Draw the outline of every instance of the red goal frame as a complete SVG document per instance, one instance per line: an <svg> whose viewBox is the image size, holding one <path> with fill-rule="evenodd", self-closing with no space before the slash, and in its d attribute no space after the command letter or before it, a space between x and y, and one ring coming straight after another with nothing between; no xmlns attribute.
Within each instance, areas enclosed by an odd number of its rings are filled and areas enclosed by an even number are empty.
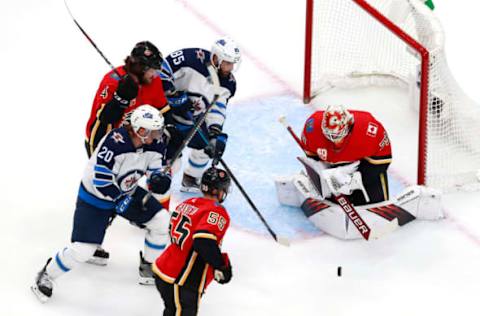
<svg viewBox="0 0 480 316"><path fill-rule="evenodd" d="M364 0L336 0L339 1L352 1L358 5L360 10L366 11L374 19L403 41L421 57L420 101L419 110L418 162L417 177L417 183L421 185L425 184L426 173L427 133L428 95L429 62L430 58L429 51L423 46L368 3ZM305 39L304 76L304 83L303 100L305 104L309 104L313 97L311 89L312 55L312 50L314 14L314 4L315 0L306 0L306 16Z"/></svg>

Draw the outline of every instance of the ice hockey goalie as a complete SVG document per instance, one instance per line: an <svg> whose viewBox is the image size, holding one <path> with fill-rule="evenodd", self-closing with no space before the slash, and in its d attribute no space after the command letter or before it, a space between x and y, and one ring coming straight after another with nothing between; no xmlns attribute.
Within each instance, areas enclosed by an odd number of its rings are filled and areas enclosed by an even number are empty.
<svg viewBox="0 0 480 316"><path fill-rule="evenodd" d="M387 170L392 160L391 144L384 126L368 112L348 110L341 106L327 106L326 111L316 111L306 120L301 139L301 144L307 156L298 158L305 170L296 175L276 179L277 196L281 204L300 207L309 220L324 232L341 239L354 239L363 237L334 197L346 196L355 207L358 214L369 227L375 236L380 236L416 219L436 220L444 217L441 202L441 193L437 190L421 186L409 186L396 197L391 198L389 194Z"/></svg>

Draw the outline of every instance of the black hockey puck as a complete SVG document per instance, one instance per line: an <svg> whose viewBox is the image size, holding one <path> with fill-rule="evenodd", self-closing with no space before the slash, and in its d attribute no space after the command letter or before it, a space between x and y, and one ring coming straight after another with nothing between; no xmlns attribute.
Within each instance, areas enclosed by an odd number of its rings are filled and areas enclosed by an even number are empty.
<svg viewBox="0 0 480 316"><path fill-rule="evenodd" d="M337 268L337 275L339 278L342 274L342 268L343 267L339 266Z"/></svg>

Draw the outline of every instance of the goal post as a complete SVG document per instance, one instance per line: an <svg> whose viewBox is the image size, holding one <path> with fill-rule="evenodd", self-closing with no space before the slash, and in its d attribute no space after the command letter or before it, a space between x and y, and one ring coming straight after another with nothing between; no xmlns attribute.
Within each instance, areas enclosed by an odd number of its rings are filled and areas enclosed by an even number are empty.
<svg viewBox="0 0 480 316"><path fill-rule="evenodd" d="M480 107L466 96L460 88L449 71L444 52L444 35L442 27L429 6L421 0L306 0L306 30L304 80L304 102L308 103L316 96L329 89L338 87L343 88L366 86L402 86L409 90L410 102L417 104L419 129L418 142L417 183L423 184L447 190L478 182L476 173L480 166L480 142L473 140L480 131ZM405 110L412 111L413 107L406 106Z"/></svg>

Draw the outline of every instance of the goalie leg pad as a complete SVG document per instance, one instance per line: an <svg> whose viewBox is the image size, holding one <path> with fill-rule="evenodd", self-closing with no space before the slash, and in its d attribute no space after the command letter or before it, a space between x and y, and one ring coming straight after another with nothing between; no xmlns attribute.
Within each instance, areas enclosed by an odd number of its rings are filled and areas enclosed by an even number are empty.
<svg viewBox="0 0 480 316"><path fill-rule="evenodd" d="M302 205L302 210L311 222L318 228L324 232L335 237L343 240L347 239L347 224L348 218L340 206L328 201L321 201L313 199L307 199ZM362 238L359 233L357 238Z"/></svg>
<svg viewBox="0 0 480 316"><path fill-rule="evenodd" d="M305 201L302 205L302 210L310 221L318 228L326 233L342 240L363 239L363 237L348 216L339 205L333 203L328 201L321 201L310 198ZM374 206L378 208L384 205L389 205L391 202L384 202L380 204L372 204L368 206L357 207L356 210L365 223L369 226L371 232L369 240L378 238L398 228L398 218L385 218L367 209Z"/></svg>
<svg viewBox="0 0 480 316"><path fill-rule="evenodd" d="M279 202L284 205L297 207L301 207L302 203L308 198L317 197L317 194L311 183L307 177L303 174L297 174L297 175L286 177L279 177L275 179L275 183L277 195Z"/></svg>
<svg viewBox="0 0 480 316"><path fill-rule="evenodd" d="M415 185L407 188L398 195L395 199L397 204L419 219L428 220L437 220L445 217L442 206L441 197L441 192L435 189L422 186Z"/></svg>

